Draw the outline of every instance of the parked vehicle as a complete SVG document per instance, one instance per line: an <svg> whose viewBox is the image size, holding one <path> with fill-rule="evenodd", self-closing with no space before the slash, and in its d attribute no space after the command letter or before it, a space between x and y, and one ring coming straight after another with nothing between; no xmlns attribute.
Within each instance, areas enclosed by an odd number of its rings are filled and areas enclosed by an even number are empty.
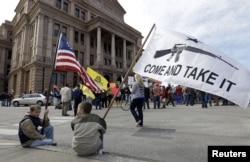
<svg viewBox="0 0 250 162"><path fill-rule="evenodd" d="M45 105L47 101L45 96L42 94L35 93L31 94L26 94L24 95L20 98L16 98L12 100L12 104L16 107L20 105L32 105L37 104L41 106ZM51 102L49 99L49 104L50 106Z"/></svg>

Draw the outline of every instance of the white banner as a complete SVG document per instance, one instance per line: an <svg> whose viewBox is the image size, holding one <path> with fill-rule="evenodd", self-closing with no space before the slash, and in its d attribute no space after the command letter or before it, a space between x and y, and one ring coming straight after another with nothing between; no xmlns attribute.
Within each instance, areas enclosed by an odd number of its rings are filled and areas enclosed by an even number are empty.
<svg viewBox="0 0 250 162"><path fill-rule="evenodd" d="M206 45L193 37L172 31L158 31L157 29L154 33L147 47L133 69L134 72L160 81L164 83L168 83L179 84L185 86L190 87L223 97L245 108L248 106L250 99L250 73L248 69L226 55Z"/></svg>

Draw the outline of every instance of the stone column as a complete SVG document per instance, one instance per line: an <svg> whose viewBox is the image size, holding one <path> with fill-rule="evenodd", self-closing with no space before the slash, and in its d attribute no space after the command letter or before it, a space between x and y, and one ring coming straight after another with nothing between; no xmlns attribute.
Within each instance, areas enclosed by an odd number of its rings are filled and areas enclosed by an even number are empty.
<svg viewBox="0 0 250 162"><path fill-rule="evenodd" d="M19 37L15 37L14 41L13 42L13 46L12 50L13 48L12 52L11 67L12 70L11 71L16 68L17 64L17 56L18 58L17 53L17 46L18 42L17 44L18 38Z"/></svg>
<svg viewBox="0 0 250 162"><path fill-rule="evenodd" d="M101 63L101 29L99 26L97 29L97 54L96 52L97 56L97 59L95 64L100 65Z"/></svg>
<svg viewBox="0 0 250 162"><path fill-rule="evenodd" d="M73 47L73 43L74 39L73 41L74 37L74 30L72 26L70 26L69 29L68 35L69 37L66 36L69 43L71 47L72 49Z"/></svg>
<svg viewBox="0 0 250 162"><path fill-rule="evenodd" d="M115 58L115 34L112 33L111 44L111 66L115 67L116 69Z"/></svg>
<svg viewBox="0 0 250 162"><path fill-rule="evenodd" d="M29 42L29 29L27 25L26 24L23 28L22 37L22 41L21 50L22 56L21 61L22 59L23 63L27 63L28 59L29 60L28 56L29 57L28 53L29 51L29 44L28 46Z"/></svg>
<svg viewBox="0 0 250 162"><path fill-rule="evenodd" d="M127 69L127 58L126 55L127 57L126 50L126 41L127 40L123 39L123 69L127 70L125 69Z"/></svg>
<svg viewBox="0 0 250 162"><path fill-rule="evenodd" d="M32 57L34 61L36 47L37 37L37 30L38 22L38 18L36 18L34 25L33 36L34 34L33 39L33 43L32 47L33 45L32 50Z"/></svg>
<svg viewBox="0 0 250 162"><path fill-rule="evenodd" d="M85 61L85 65L88 66L90 65L90 34L89 33L85 33L85 37L86 43L85 44L86 48L85 59L84 57Z"/></svg>
<svg viewBox="0 0 250 162"><path fill-rule="evenodd" d="M46 52L46 56L47 58L51 58L51 59L53 63L54 58L54 56L53 58L54 54L52 54L52 46L53 48L52 39L53 24L53 20L50 18L49 17L48 24L48 29L47 33L48 31L47 38L47 45L46 45L47 47Z"/></svg>
<svg viewBox="0 0 250 162"><path fill-rule="evenodd" d="M38 15L37 27L36 34L37 38L36 36L36 41L35 50L36 60L43 61L42 56L43 54L42 50L43 52L42 46L43 48L43 32L44 20L44 16L42 15Z"/></svg>
<svg viewBox="0 0 250 162"><path fill-rule="evenodd" d="M133 44L133 50L132 57L132 61L136 56L137 53L136 48L136 44Z"/></svg>

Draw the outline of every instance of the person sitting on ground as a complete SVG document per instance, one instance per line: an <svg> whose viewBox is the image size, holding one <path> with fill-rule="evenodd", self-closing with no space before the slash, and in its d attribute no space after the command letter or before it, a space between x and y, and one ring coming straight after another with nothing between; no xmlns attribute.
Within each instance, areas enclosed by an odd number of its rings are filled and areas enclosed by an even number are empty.
<svg viewBox="0 0 250 162"><path fill-rule="evenodd" d="M92 106L92 104L88 102L83 102L78 105L78 107L77 116L73 119L71 123L71 127L74 133L73 136L72 143L72 147L78 156L83 156L90 155L98 153L98 154L102 154L103 146L103 135L106 131L106 123L104 119L95 114L91 114Z"/></svg>
<svg viewBox="0 0 250 162"><path fill-rule="evenodd" d="M19 123L19 128L18 135L20 142L23 147L33 147L45 145L51 145L56 146L56 143L54 143L54 129L52 125L50 125L48 116L49 110L47 109L45 110L44 119L40 119L39 116L41 112L41 106L39 105L30 105L30 110ZM43 128L39 130L39 126ZM43 129L44 135L43 135L41 131L42 131Z"/></svg>

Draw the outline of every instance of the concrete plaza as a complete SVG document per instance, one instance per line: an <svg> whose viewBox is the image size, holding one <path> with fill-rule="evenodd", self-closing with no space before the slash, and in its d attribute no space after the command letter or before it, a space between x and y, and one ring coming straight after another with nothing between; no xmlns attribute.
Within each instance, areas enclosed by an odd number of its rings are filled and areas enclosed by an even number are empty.
<svg viewBox="0 0 250 162"><path fill-rule="evenodd" d="M246 145L250 146L250 108L244 109L237 106L214 106L207 109L203 109L200 104L192 106L177 105L176 107L169 106L165 109L151 109L153 108L144 110L144 127L140 128L135 126L135 122L130 111L124 111L120 108L114 107L110 110L106 118L108 128L104 138L104 151L110 154L89 156L87 157L79 157L75 155L71 148L71 142L73 133L69 124L73 118L73 111L68 111L71 116L61 117L61 110L56 109L52 106L48 107L50 111L49 115L51 122L55 129L55 138L58 146L44 146L36 149L22 148L20 145L17 137L18 123L25 113L28 111L29 107L0 107L0 161L9 162L25 162L29 161L44 162L68 161L73 162L83 161L90 162L104 161L111 162L138 162L142 161L153 162L157 162L161 161L168 162L207 162L208 145ZM103 116L107 109L97 110L93 107L93 113Z"/></svg>

